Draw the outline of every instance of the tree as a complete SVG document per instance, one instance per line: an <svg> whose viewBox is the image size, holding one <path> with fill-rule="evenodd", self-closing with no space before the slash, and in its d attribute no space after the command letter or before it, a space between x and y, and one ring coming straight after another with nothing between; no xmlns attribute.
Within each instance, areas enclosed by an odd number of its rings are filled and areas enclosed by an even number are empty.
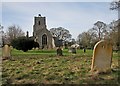
<svg viewBox="0 0 120 86"><path fill-rule="evenodd" d="M103 37L104 39L104 37L107 33L107 29L106 31L107 26L104 22L98 21L94 24L93 31L95 31L97 35L99 40L101 40Z"/></svg>
<svg viewBox="0 0 120 86"><path fill-rule="evenodd" d="M90 37L90 42L89 40L90 44L89 47L90 45L92 49L93 48L95 44L99 41L98 36L98 35L94 29L92 28L87 31L88 32Z"/></svg>
<svg viewBox="0 0 120 86"><path fill-rule="evenodd" d="M114 21L109 24L109 36L113 44L113 49L117 49L117 46L119 41L118 40L118 34L119 36L118 31L117 25L118 27L119 19L118 21Z"/></svg>
<svg viewBox="0 0 120 86"><path fill-rule="evenodd" d="M4 30L3 32L3 27L0 23L0 47L2 47L4 43L3 42L3 38Z"/></svg>
<svg viewBox="0 0 120 86"><path fill-rule="evenodd" d="M61 40L65 41L70 40L72 36L69 31L69 30L66 29L62 27L57 27L59 28L51 28L50 30L51 34L55 37L57 37Z"/></svg>
<svg viewBox="0 0 120 86"><path fill-rule="evenodd" d="M63 41L65 43L71 40L70 39L71 39L72 35L70 34L69 30L66 29L62 27L58 27L58 28L51 28L50 31L53 36L56 39L55 44L59 44L59 43L56 43L56 42L58 42L58 41ZM61 43L60 44L61 44Z"/></svg>
<svg viewBox="0 0 120 86"><path fill-rule="evenodd" d="M91 36L90 35L88 32L84 32L80 34L79 34L77 38L77 42L78 42L80 46L85 47L90 47Z"/></svg>
<svg viewBox="0 0 120 86"><path fill-rule="evenodd" d="M94 25L94 27L85 32L82 33L78 35L77 39L77 43L78 42L80 46L89 48L93 48L96 42L97 42L102 39L107 35L108 35L107 26L106 24L100 21L97 21Z"/></svg>
<svg viewBox="0 0 120 86"><path fill-rule="evenodd" d="M18 37L24 36L25 33L23 32L21 28L17 25L11 25L13 26L9 26L7 32L6 31L7 37L8 37L10 42L14 39Z"/></svg>
<svg viewBox="0 0 120 86"><path fill-rule="evenodd" d="M118 25L116 27L118 30L118 40L119 40L120 40L120 0L116 1L111 2L111 5L110 9L113 10L117 10L118 12ZM118 50L120 50L120 41L119 41L118 42L117 46L118 44Z"/></svg>
<svg viewBox="0 0 120 86"><path fill-rule="evenodd" d="M116 1L111 2L111 6L110 4L111 7L109 8L112 10L118 10L120 7L120 0Z"/></svg>

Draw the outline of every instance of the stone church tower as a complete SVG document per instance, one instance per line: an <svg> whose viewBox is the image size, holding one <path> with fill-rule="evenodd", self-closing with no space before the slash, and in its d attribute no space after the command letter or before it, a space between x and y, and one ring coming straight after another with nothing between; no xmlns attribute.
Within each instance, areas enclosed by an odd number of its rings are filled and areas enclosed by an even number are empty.
<svg viewBox="0 0 120 86"><path fill-rule="evenodd" d="M34 17L34 21L33 30L33 36L35 41L39 43L39 48L41 49L45 49L43 48L48 49L54 48L54 42L53 44L54 41L52 36L49 30L47 29L46 24L46 17L42 17L39 13L38 17Z"/></svg>

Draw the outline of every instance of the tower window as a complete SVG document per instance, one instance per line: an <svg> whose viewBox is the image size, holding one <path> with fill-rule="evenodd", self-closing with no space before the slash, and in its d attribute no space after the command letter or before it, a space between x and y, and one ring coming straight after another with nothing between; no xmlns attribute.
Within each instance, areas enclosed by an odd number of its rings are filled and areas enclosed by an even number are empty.
<svg viewBox="0 0 120 86"><path fill-rule="evenodd" d="M38 23L40 26L40 21Z"/></svg>

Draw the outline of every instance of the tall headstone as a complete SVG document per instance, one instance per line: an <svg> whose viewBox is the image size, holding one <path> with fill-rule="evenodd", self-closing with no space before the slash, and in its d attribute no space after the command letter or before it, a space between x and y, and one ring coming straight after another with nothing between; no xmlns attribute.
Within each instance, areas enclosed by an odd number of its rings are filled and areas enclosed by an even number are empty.
<svg viewBox="0 0 120 86"><path fill-rule="evenodd" d="M2 55L3 59L11 59L11 47L8 45L4 45L4 47L2 49Z"/></svg>
<svg viewBox="0 0 120 86"><path fill-rule="evenodd" d="M97 43L96 44L94 47L93 55L92 59L91 72L96 71L100 73L101 72L106 72L110 70L111 70L112 56L112 44L108 41L102 40Z"/></svg>

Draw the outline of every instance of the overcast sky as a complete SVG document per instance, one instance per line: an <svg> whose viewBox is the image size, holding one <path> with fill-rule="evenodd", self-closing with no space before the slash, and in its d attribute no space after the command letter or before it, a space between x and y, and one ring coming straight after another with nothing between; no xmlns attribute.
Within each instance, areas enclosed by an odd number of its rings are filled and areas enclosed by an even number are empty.
<svg viewBox="0 0 120 86"><path fill-rule="evenodd" d="M3 25L5 30L6 30L8 26L15 24L15 25L19 25L24 32L29 31L29 32L32 37L33 27L33 22L34 16L38 16L38 14L42 14L41 15L46 17L47 21L46 19L47 25L47 29L55 28L58 27L62 27L69 30L72 35L72 37L76 39L79 34L93 27L94 23L96 23L98 20L108 24L112 21L117 19L118 16L116 11L112 11L108 8L110 8L110 2L2 2L2 17L0 17L2 21L2 25Z"/></svg>

